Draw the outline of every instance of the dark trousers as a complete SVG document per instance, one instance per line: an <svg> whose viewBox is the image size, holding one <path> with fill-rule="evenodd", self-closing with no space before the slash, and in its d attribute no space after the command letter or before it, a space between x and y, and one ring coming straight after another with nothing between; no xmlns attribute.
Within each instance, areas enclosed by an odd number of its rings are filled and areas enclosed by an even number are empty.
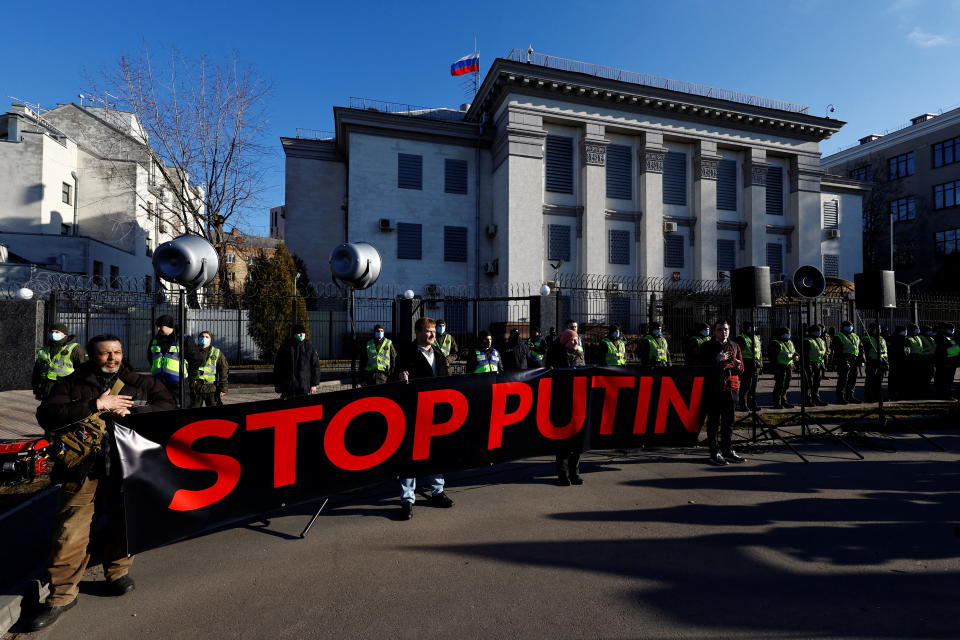
<svg viewBox="0 0 960 640"><path fill-rule="evenodd" d="M580 451L573 451L565 453L556 454L556 466L558 479L562 480L567 479L574 479L579 477L579 469Z"/></svg>
<svg viewBox="0 0 960 640"><path fill-rule="evenodd" d="M803 369L804 381L806 385L806 395L805 402L808 406L816 404L819 399L819 394L823 371L822 367L822 363L812 363L804 365Z"/></svg>
<svg viewBox="0 0 960 640"><path fill-rule="evenodd" d="M934 381L934 387L937 397L942 398L946 398L951 395L952 387L957 368L956 358L942 361L937 364Z"/></svg>
<svg viewBox="0 0 960 640"><path fill-rule="evenodd" d="M725 454L730 452L732 428L734 420L738 392L734 390L721 390L716 395L715 400L707 416L707 440L711 455L720 452Z"/></svg>
<svg viewBox="0 0 960 640"><path fill-rule="evenodd" d="M774 370L774 380L773 405L780 405L786 402L786 395L792 380L792 365L781 365L777 364Z"/></svg>
<svg viewBox="0 0 960 640"><path fill-rule="evenodd" d="M905 389L906 379L904 372L906 365L905 359L901 358L898 360L891 360L889 366L888 377L887 396L889 400L900 400L906 398L908 394L907 389Z"/></svg>
<svg viewBox="0 0 960 640"><path fill-rule="evenodd" d="M922 358L917 356L910 356L906 361L903 384L906 390L906 397L916 399L929 397L930 393L930 381L933 371L932 363L926 358Z"/></svg>
<svg viewBox="0 0 960 640"><path fill-rule="evenodd" d="M842 400L851 398L855 389L857 377L857 368L856 357L851 354L843 354L837 356L836 362L837 370L837 379L836 392L838 400Z"/></svg>
<svg viewBox="0 0 960 640"><path fill-rule="evenodd" d="M741 410L754 410L757 408L756 393L760 370L760 362L756 360L751 359L749 360L744 360L744 372L741 378L741 385L739 391L739 404Z"/></svg>
<svg viewBox="0 0 960 640"><path fill-rule="evenodd" d="M864 400L871 403L879 401L882 390L883 368L882 363L868 362L866 364L864 384Z"/></svg>
<svg viewBox="0 0 960 640"><path fill-rule="evenodd" d="M211 392L209 393L198 393L200 394L191 393L190 403L190 408L198 408L204 406L212 407L215 406L222 406L222 401L218 392Z"/></svg>
<svg viewBox="0 0 960 640"><path fill-rule="evenodd" d="M363 386L373 386L387 383L388 379L388 373L381 371L365 371L363 375Z"/></svg>

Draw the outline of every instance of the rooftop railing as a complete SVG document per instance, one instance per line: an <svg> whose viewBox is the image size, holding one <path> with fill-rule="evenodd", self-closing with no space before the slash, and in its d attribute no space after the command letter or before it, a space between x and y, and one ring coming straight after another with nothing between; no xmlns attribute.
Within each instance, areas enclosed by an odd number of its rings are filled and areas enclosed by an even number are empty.
<svg viewBox="0 0 960 640"><path fill-rule="evenodd" d="M447 121L462 121L465 114L464 111L448 108L434 108L355 97L349 97L349 108L399 115Z"/></svg>
<svg viewBox="0 0 960 640"><path fill-rule="evenodd" d="M804 114L808 112L809 106L752 95L745 93L676 80L548 55L541 53L518 49L512 49L506 57L510 60L561 70L585 74L634 84L746 104L754 106Z"/></svg>
<svg viewBox="0 0 960 640"><path fill-rule="evenodd" d="M319 140L326 140L335 138L336 136L335 132L331 131L302 128L297 127L296 130L296 138L300 139Z"/></svg>

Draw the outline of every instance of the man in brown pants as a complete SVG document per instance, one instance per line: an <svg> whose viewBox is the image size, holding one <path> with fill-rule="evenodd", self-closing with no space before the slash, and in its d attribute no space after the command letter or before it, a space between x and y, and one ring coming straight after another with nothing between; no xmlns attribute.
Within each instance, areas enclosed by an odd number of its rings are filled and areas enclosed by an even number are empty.
<svg viewBox="0 0 960 640"><path fill-rule="evenodd" d="M91 558L89 548L91 528L94 515L104 513L107 519L101 551L109 593L123 595L134 589L135 584L127 574L134 561L127 554L120 488L120 468L111 452L111 437L108 433L98 450L70 469L60 462L55 465L51 480L62 485L56 535L48 564L50 593L39 613L30 621L30 630L47 629L64 612L76 605L79 583ZM123 364L122 344L116 336L102 335L91 339L87 346L90 361L80 366L73 374L56 383L37 411L38 423L54 438L81 427L80 421L100 419L108 424L111 419L137 413L175 409L173 398L161 382L149 376L138 375Z"/></svg>

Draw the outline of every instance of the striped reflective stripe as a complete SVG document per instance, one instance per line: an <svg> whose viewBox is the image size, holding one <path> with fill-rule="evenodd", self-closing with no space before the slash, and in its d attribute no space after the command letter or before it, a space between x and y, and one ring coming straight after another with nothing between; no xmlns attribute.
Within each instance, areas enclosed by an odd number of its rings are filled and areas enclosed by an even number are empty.
<svg viewBox="0 0 960 640"><path fill-rule="evenodd" d="M180 359L179 347L175 344L171 345L168 352L164 353L161 350L156 339L151 342L151 374L156 377L169 381L179 381L181 376L186 376L184 364Z"/></svg>
<svg viewBox="0 0 960 640"><path fill-rule="evenodd" d="M37 355L36 360L44 365L43 377L50 380L56 380L60 378L68 376L74 372L74 368L71 355L77 345L76 343L70 343L62 348L56 355L51 357L49 350L46 346L40 349Z"/></svg>
<svg viewBox="0 0 960 640"><path fill-rule="evenodd" d="M808 337L803 339L809 346L809 354L808 361L812 363L821 363L824 361L825 349L823 342L818 338L812 337Z"/></svg>
<svg viewBox="0 0 960 640"><path fill-rule="evenodd" d="M500 358L499 352L495 349L491 349L488 355L485 351L475 350L477 365L472 373L489 373L487 372L497 373L499 368Z"/></svg>
<svg viewBox="0 0 960 640"><path fill-rule="evenodd" d="M378 350L378 348L375 340L368 341L367 346L367 361L365 369L368 371L380 371L387 372L390 368L391 356L390 351L392 344L391 339L384 339Z"/></svg>
<svg viewBox="0 0 960 640"><path fill-rule="evenodd" d="M614 341L609 338L604 338L601 342L605 345L606 349L605 354L605 363L609 365L621 365L626 364L625 352L625 344L621 340Z"/></svg>
<svg viewBox="0 0 960 640"><path fill-rule="evenodd" d="M795 347L792 341L788 340L787 341L775 340L773 342L780 345L781 348L777 356L777 362L781 365L787 365L792 364L795 353Z"/></svg>

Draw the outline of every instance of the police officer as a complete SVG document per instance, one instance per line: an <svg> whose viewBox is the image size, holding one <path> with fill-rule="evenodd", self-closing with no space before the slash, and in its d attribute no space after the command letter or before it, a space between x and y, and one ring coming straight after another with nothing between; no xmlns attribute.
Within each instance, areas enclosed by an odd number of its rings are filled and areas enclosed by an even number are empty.
<svg viewBox="0 0 960 640"><path fill-rule="evenodd" d="M751 323L746 323L742 332L733 339L740 348L742 354L744 369L739 392L739 411L756 411L761 410L756 401L756 391L760 373L762 369L762 353L761 340L755 326Z"/></svg>
<svg viewBox="0 0 960 640"><path fill-rule="evenodd" d="M175 321L171 315L162 315L155 320L156 333L149 348L151 367L151 375L164 384L179 406L180 400L179 390L181 377L187 377L187 369L184 354L180 353L179 335L175 328ZM185 350L191 352L192 342L185 338L184 343Z"/></svg>
<svg viewBox="0 0 960 640"><path fill-rule="evenodd" d="M47 396L56 381L69 375L74 372L75 368L87 360L87 355L83 346L77 344L75 335L69 334L66 325L55 323L48 327L45 342L36 355L35 364L32 375L32 389L37 400L44 400Z"/></svg>
<svg viewBox="0 0 960 640"><path fill-rule="evenodd" d="M833 338L831 347L834 355L834 361L837 371L836 400L838 404L859 404L863 402L853 395L856 384L858 367L862 360L860 338L853 330L853 324L849 321L843 321L840 330Z"/></svg>
<svg viewBox="0 0 960 640"><path fill-rule="evenodd" d="M545 366L544 362L548 345L546 341L541 335L539 328L535 327L531 329L531 336L527 341L530 357L530 367L537 368Z"/></svg>
<svg viewBox="0 0 960 640"><path fill-rule="evenodd" d="M773 408L778 409L795 407L787 399L787 394L792 378L792 371L794 364L799 358L795 348L790 330L785 327L780 327L774 330L774 337L770 346L770 362L774 372Z"/></svg>
<svg viewBox="0 0 960 640"><path fill-rule="evenodd" d="M500 354L498 350L492 346L492 339L491 334L487 331L481 331L479 334L479 348L475 349L469 351L467 356L466 371L469 373L499 373L503 371L503 367Z"/></svg>
<svg viewBox="0 0 960 640"><path fill-rule="evenodd" d="M955 336L955 326L951 323L940 323L938 334L935 338L936 344L936 370L934 388L937 398L948 399L952 398L952 386L958 365L960 365L960 344Z"/></svg>
<svg viewBox="0 0 960 640"><path fill-rule="evenodd" d="M364 371L364 384L368 386L386 383L393 376L397 353L391 340L385 337L385 330L383 325L377 324L374 329L372 338L365 345L366 361Z"/></svg>
<svg viewBox="0 0 960 640"><path fill-rule="evenodd" d="M625 342L623 341L619 325L613 323L608 329L608 335L601 340L602 363L608 365L614 365L618 366L626 364L626 351Z"/></svg>
<svg viewBox="0 0 960 640"><path fill-rule="evenodd" d="M934 377L936 357L936 343L934 339L935 333L930 325L921 325L919 337L922 344L921 359L921 377L919 381L924 397L929 396L930 390L930 385Z"/></svg>
<svg viewBox="0 0 960 640"><path fill-rule="evenodd" d="M190 361L191 376L190 381L191 409L203 406L222 406L222 398L227 392L229 373L229 368L227 360L222 351L213 345L213 335L208 331L203 331L197 336L197 349L191 354Z"/></svg>
<svg viewBox="0 0 960 640"><path fill-rule="evenodd" d="M923 355L924 344L920 334L920 327L910 322L907 326L907 334L905 340L906 361L904 381L906 389L906 397L914 399L922 397L926 394L927 389L923 382L923 372L926 363Z"/></svg>
<svg viewBox="0 0 960 640"><path fill-rule="evenodd" d="M826 344L821 338L821 328L816 325L812 325L807 328L807 335L803 340L803 373L806 386L806 395L805 402L807 406L824 406L828 404L822 400L819 394L826 351Z"/></svg>
<svg viewBox="0 0 960 640"><path fill-rule="evenodd" d="M640 339L639 354L642 365L656 367L663 367L670 366L670 355L667 341L662 334L662 329L660 323L656 322L652 322L648 324L648 332Z"/></svg>
<svg viewBox="0 0 960 640"><path fill-rule="evenodd" d="M868 328L868 332L861 337L862 356L865 363L864 400L870 403L879 401L882 390L882 379L889 367L888 348L886 340L883 336L880 327L875 323L871 323Z"/></svg>
<svg viewBox="0 0 960 640"><path fill-rule="evenodd" d="M436 325L436 339L435 344L441 351L449 364L457 359L459 350L454 336L446 331L446 325L444 319L438 319Z"/></svg>
<svg viewBox="0 0 960 640"><path fill-rule="evenodd" d="M908 381L906 373L907 362L906 358L907 348L907 328L902 325L896 325L888 341L888 352L889 370L887 394L889 400L900 400L909 396Z"/></svg>
<svg viewBox="0 0 960 640"><path fill-rule="evenodd" d="M709 326L705 323L700 322L693 327L690 332L684 343L685 366L696 366L699 362L699 355L702 345L709 341L711 334Z"/></svg>

